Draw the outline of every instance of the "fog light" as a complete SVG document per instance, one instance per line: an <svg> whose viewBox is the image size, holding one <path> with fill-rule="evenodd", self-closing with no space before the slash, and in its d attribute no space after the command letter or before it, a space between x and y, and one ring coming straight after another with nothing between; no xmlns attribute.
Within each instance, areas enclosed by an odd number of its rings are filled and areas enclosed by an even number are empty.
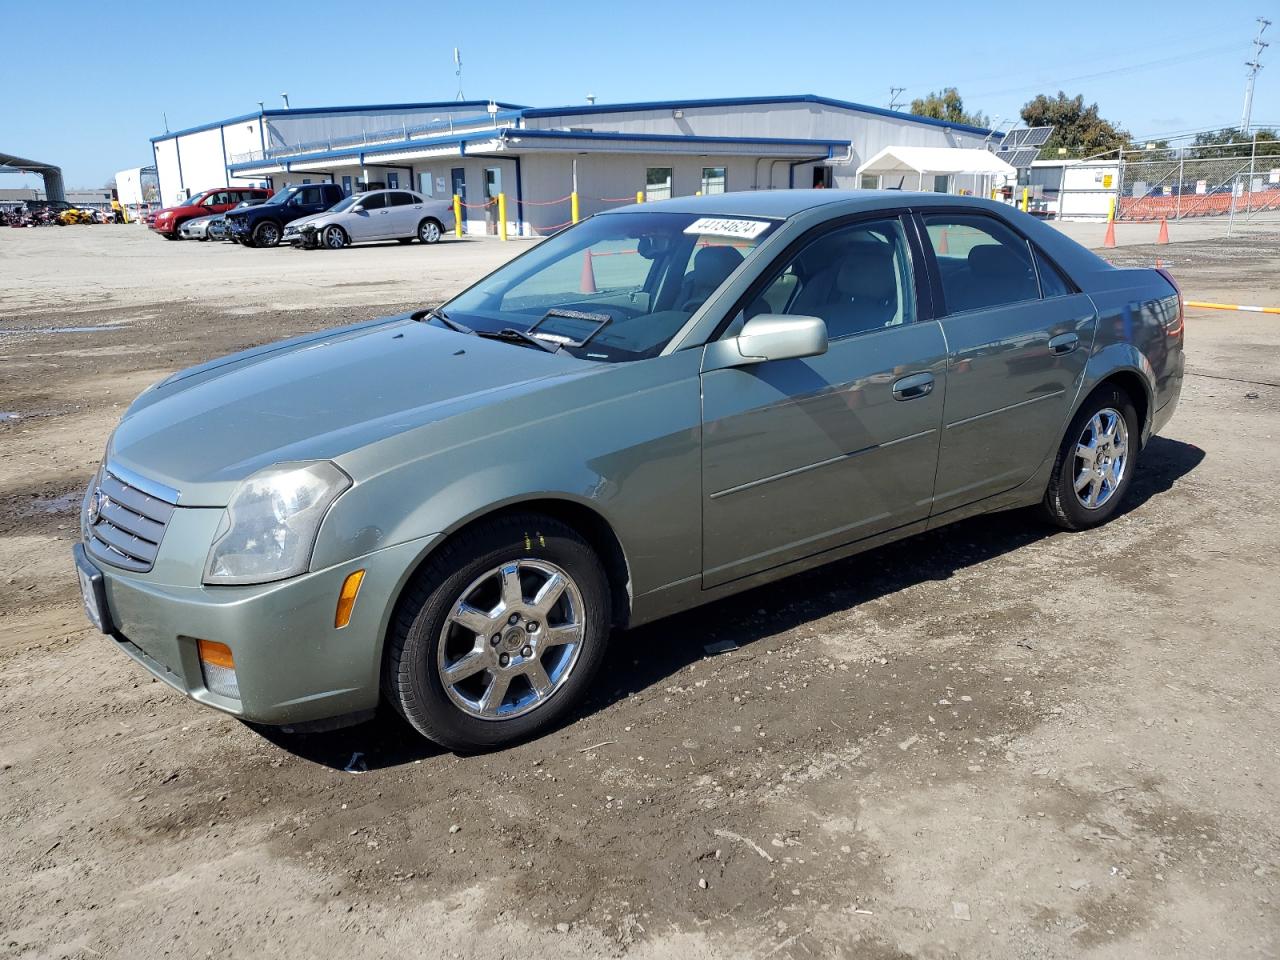
<svg viewBox="0 0 1280 960"><path fill-rule="evenodd" d="M341 629L347 626L351 619L354 607L365 572L364 570L357 570L347 576L341 589L335 615L335 628Z"/></svg>
<svg viewBox="0 0 1280 960"><path fill-rule="evenodd" d="M225 644L204 640L198 640L198 653L201 664L202 674L206 688L211 692L229 698L240 699L237 678L231 649Z"/></svg>

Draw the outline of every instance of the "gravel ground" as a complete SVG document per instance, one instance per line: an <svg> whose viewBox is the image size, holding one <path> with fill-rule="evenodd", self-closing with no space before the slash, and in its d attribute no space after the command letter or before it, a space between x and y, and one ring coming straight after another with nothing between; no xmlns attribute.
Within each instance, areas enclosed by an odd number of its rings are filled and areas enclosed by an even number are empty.
<svg viewBox="0 0 1280 960"><path fill-rule="evenodd" d="M1280 318L1197 312L1188 317L1189 376L1175 421L1144 453L1126 511L1101 531L1057 534L1024 512L979 518L616 637L598 692L572 723L532 744L476 758L438 752L389 719L331 734L303 736L253 728L198 707L144 674L83 622L69 558L80 494L122 409L145 385L175 369L240 347L436 300L524 247L483 241L312 253L162 241L130 226L0 231L0 907L0 956L55 958L324 955L502 957L1196 958L1280 956L1280 740L1277 547L1280 543ZM1280 243L1265 234L1116 250L1117 263L1169 263L1190 298L1280 305ZM730 651L707 656L704 645L728 640ZM357 751L366 773L344 772Z"/></svg>

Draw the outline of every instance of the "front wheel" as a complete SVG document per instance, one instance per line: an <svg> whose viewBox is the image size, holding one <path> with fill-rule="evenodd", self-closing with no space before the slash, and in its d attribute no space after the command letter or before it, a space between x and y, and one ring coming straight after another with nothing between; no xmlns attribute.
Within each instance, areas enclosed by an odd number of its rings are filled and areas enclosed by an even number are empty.
<svg viewBox="0 0 1280 960"><path fill-rule="evenodd" d="M273 221L265 220L258 224L252 233L254 247L274 247L279 243L281 236L281 228Z"/></svg>
<svg viewBox="0 0 1280 960"><path fill-rule="evenodd" d="M442 228L439 222L433 219L425 219L419 225L417 233L418 239L424 244L435 244L442 238Z"/></svg>
<svg viewBox="0 0 1280 960"><path fill-rule="evenodd" d="M525 739L554 725L583 697L602 661L610 632L610 593L602 565L588 544L571 528L546 516L522 514L485 522L460 535L425 566L406 591L391 630L383 678L384 695L417 731L446 748L465 751L489 749Z"/></svg>
<svg viewBox="0 0 1280 960"><path fill-rule="evenodd" d="M341 249L347 245L350 240L344 230L340 227L335 225L331 225L324 230L322 234L322 242L325 248L333 250Z"/></svg>
<svg viewBox="0 0 1280 960"><path fill-rule="evenodd" d="M1071 422L1058 453L1043 502L1043 508L1050 521L1067 530L1087 529L1105 523L1116 513L1132 481L1140 433L1136 410L1129 395L1115 386L1104 386L1088 397Z"/></svg>

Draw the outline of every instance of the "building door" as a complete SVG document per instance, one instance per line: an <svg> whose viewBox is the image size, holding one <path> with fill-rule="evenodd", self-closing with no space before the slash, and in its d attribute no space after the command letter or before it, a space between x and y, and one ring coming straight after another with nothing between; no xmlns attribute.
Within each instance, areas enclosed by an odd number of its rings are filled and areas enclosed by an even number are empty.
<svg viewBox="0 0 1280 960"><path fill-rule="evenodd" d="M386 187L389 189L399 189L399 175L398 171L388 171L386 177Z"/></svg>
<svg viewBox="0 0 1280 960"><path fill-rule="evenodd" d="M351 196L353 191L353 178L349 175L344 175L342 178L342 187L345 196Z"/></svg>
<svg viewBox="0 0 1280 960"><path fill-rule="evenodd" d="M497 167L490 167L485 169L485 203L486 233L493 235L498 233L498 222L497 197L502 192L501 179L501 169Z"/></svg>

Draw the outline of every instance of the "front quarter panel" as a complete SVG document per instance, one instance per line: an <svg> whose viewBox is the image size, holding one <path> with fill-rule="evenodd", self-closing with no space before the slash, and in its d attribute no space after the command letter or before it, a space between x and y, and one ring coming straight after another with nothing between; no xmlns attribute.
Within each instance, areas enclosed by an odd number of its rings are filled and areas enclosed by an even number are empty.
<svg viewBox="0 0 1280 960"><path fill-rule="evenodd" d="M597 365L588 371L365 446L336 461L357 481L338 501L324 522L312 568L324 567L379 548L440 533L449 533L495 510L536 500L560 500L588 507L607 522L619 540L627 563L632 597L699 574L701 559L700 403L698 378L701 350L628 363ZM511 362L520 363L523 348L511 346Z"/></svg>

